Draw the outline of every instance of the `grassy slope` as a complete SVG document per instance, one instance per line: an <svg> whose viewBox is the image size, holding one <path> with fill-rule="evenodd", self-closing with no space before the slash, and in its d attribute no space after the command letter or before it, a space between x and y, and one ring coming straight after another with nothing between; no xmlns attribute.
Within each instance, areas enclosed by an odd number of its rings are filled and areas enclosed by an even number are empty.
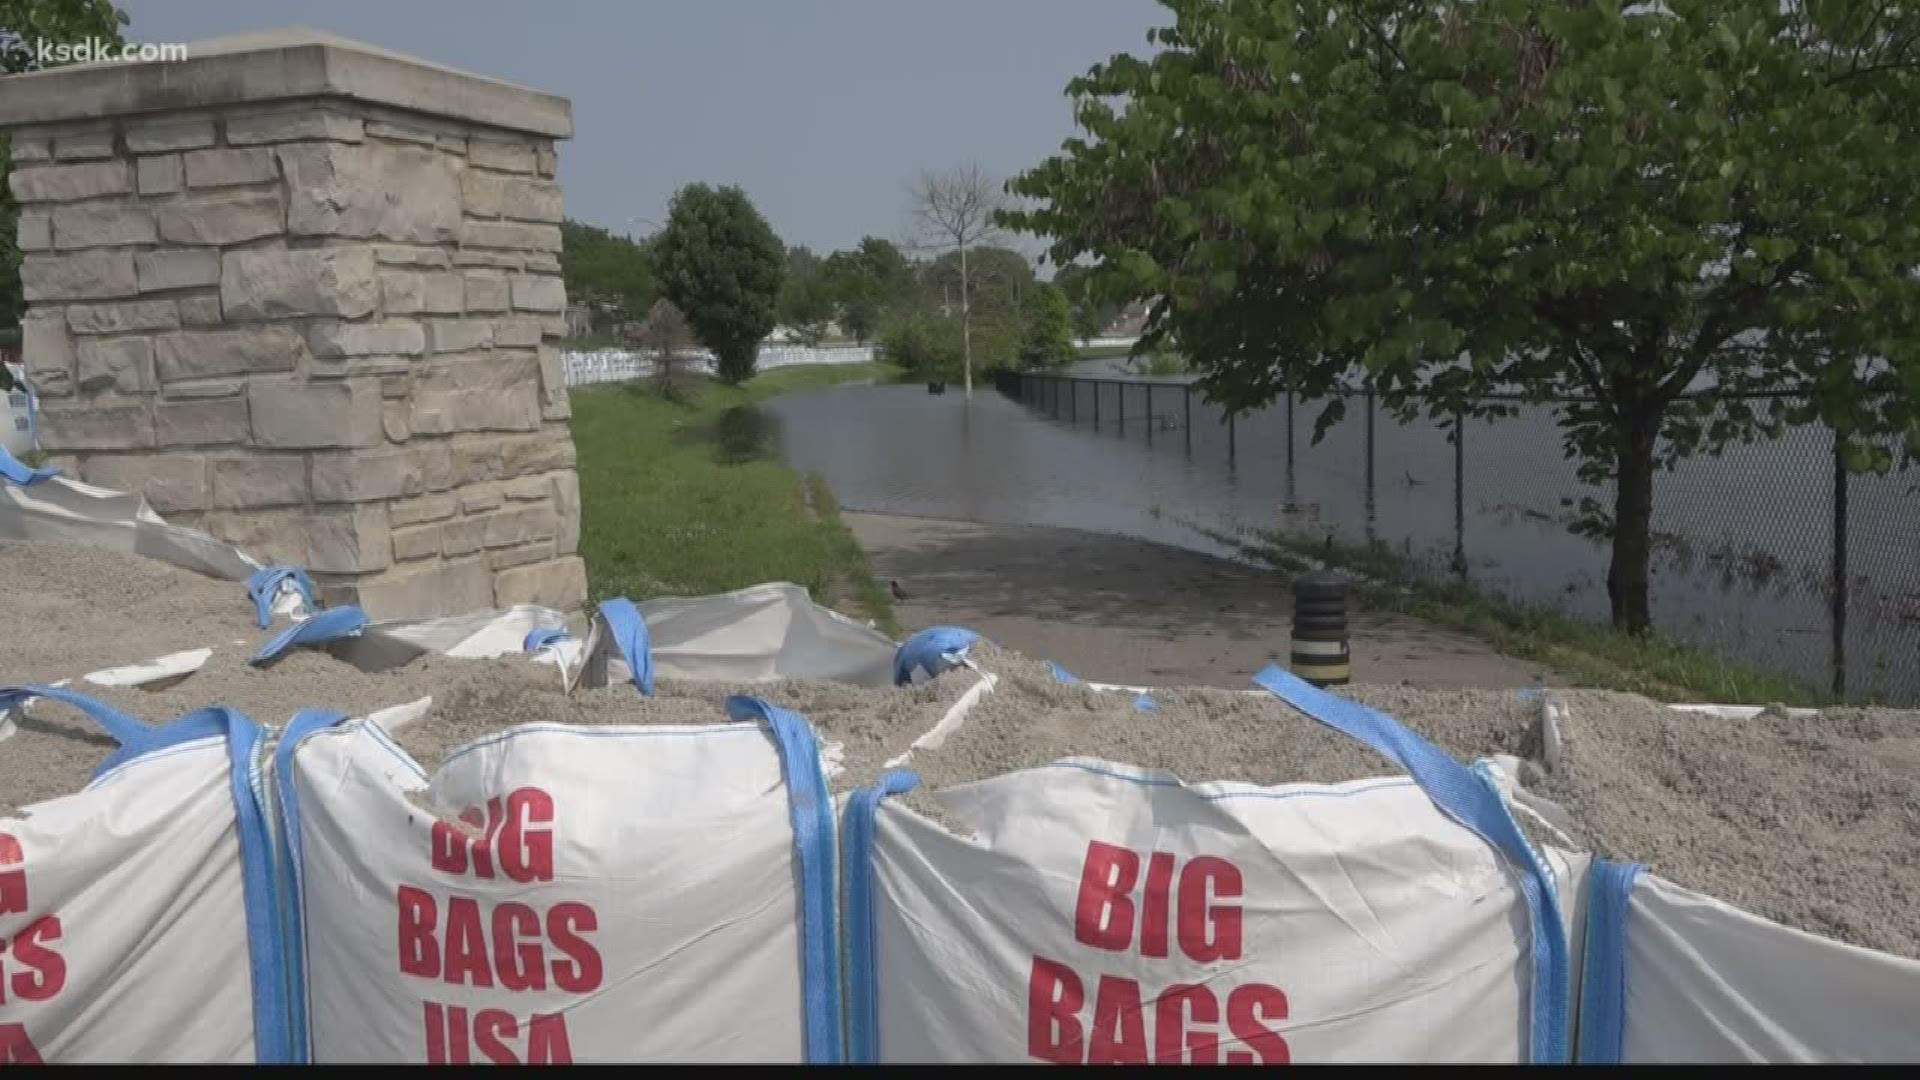
<svg viewBox="0 0 1920 1080"><path fill-rule="evenodd" d="M582 555L586 558L593 598L712 594L766 581L790 581L804 586L824 603L846 594L858 604L855 613L892 632L895 627L886 592L874 584L864 556L842 524L825 484L814 477L808 484L773 456L727 464L717 458L710 432L723 411L783 393L894 376L885 364L807 366L776 369L733 389L703 380L689 380L691 403L668 402L635 383L588 388L573 393L573 434L578 451L582 498Z"/></svg>

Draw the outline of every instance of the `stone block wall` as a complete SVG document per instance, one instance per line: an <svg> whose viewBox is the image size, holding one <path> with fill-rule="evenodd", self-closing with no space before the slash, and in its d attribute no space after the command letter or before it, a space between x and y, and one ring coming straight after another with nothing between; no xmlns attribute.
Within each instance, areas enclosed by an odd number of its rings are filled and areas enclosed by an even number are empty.
<svg viewBox="0 0 1920 1080"><path fill-rule="evenodd" d="M204 529L261 558L306 565L332 603L359 601L375 618L450 613L529 601L569 609L585 601L578 489L560 352L566 303L558 259L562 205L551 138L357 101L314 99L40 125L13 130L11 188L20 205L25 354L42 401L41 444L69 473L105 487L142 492L168 520Z"/></svg>

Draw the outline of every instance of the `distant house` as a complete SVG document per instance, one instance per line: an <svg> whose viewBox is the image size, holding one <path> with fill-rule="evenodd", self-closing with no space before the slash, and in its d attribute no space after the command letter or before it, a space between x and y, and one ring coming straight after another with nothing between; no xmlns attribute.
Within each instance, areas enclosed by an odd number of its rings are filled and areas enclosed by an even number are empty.
<svg viewBox="0 0 1920 1080"><path fill-rule="evenodd" d="M568 337L584 337L593 333L594 317L591 307L586 304L571 304L566 308L565 316Z"/></svg>
<svg viewBox="0 0 1920 1080"><path fill-rule="evenodd" d="M1130 302L1121 313L1103 332L1102 336L1116 338L1139 337L1143 332L1153 300L1148 300Z"/></svg>
<svg viewBox="0 0 1920 1080"><path fill-rule="evenodd" d="M785 344L803 343L806 339L806 335L796 328L785 326L777 326L764 339L765 343L778 345ZM837 323L830 321L821 328L821 340L828 341L840 339L844 336Z"/></svg>

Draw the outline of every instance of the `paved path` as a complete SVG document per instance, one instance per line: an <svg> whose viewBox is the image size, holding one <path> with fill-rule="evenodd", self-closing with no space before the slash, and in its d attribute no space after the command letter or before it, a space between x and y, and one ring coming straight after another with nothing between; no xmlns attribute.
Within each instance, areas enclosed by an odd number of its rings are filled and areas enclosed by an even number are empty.
<svg viewBox="0 0 1920 1080"><path fill-rule="evenodd" d="M894 602L900 623L908 631L939 624L964 625L1007 647L1056 662L1086 680L1137 684L1247 687L1249 676L1270 662L1286 663L1292 598L1286 575L1184 550L1125 538L1047 527L1009 527L848 512L842 515L871 559L877 578L898 581L907 598ZM1402 617L1361 612L1353 618L1352 647L1355 681L1439 688L1517 687L1562 681L1530 662L1502 655L1478 639Z"/></svg>

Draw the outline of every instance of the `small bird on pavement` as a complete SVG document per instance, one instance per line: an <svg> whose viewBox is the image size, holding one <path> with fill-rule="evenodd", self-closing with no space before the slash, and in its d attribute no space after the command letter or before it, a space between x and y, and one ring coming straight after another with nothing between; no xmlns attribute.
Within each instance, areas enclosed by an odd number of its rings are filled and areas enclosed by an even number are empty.
<svg viewBox="0 0 1920 1080"><path fill-rule="evenodd" d="M889 579L889 590L893 600L900 601L908 598L908 594L901 586L897 580Z"/></svg>

